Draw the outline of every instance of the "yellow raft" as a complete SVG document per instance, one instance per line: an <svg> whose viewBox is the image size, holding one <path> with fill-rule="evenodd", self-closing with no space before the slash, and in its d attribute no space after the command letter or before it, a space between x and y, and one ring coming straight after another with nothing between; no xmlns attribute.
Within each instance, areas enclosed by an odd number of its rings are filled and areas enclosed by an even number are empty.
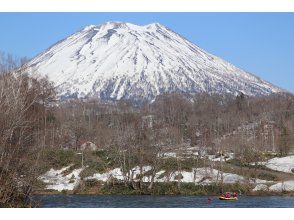
<svg viewBox="0 0 294 220"><path fill-rule="evenodd" d="M238 200L238 198L237 197L233 197L227 198L223 196L220 196L219 198L220 200L233 201Z"/></svg>

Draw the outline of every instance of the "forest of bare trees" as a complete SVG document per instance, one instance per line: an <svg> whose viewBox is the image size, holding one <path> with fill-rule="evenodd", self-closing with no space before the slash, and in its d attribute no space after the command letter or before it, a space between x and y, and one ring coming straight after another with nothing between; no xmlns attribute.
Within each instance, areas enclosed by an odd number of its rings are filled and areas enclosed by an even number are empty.
<svg viewBox="0 0 294 220"><path fill-rule="evenodd" d="M160 96L154 103L134 108L130 103L121 101L117 103L106 104L98 101L89 101L73 100L50 108L46 113L47 121L44 146L62 148L78 148L84 141L90 141L102 148L107 148L115 145L128 146L132 143L136 145L157 146L170 147L184 144L206 147L217 150L220 146L229 150L240 150L250 146L263 151L276 151L282 154L287 154L293 145L293 128L294 110L293 95L289 94L272 95L265 97L246 97L242 95L235 97L203 94L195 96L192 101L176 94Z"/></svg>
<svg viewBox="0 0 294 220"><path fill-rule="evenodd" d="M35 170L37 166L40 149L41 146L38 142L38 136L44 136L44 117L47 107L48 100L52 99L54 94L52 88L47 80L35 80L24 75L13 75L10 71L19 65L18 61L9 56L4 60L3 55L1 60L0 79L0 187L0 206L30 206L31 189L32 184L37 178Z"/></svg>
<svg viewBox="0 0 294 220"><path fill-rule="evenodd" d="M290 94L275 94L264 97L247 97L241 93L237 96L229 95L225 96L206 94L199 94L188 98L184 95L174 94L161 95L152 103L137 106L128 101L106 102L99 100L69 100L61 102L56 101L54 89L47 79L33 79L20 72L16 74L10 71L20 65L22 61L16 60L9 56L1 55L0 62L0 183L0 206L29 206L32 189L32 184L38 176L38 166L42 152L46 149L78 150L83 143L91 142L101 149L105 149L112 153L115 161L126 173L127 181L132 183L132 173L127 174L132 167L138 166L142 167L147 164L152 166L151 174L153 181L155 174L164 161L159 158L164 152L172 150L180 155L183 148L196 147L215 153L222 152L233 152L240 158L249 162L255 160L261 152L270 151L285 155L294 150L294 96ZM178 170L182 166L180 161L176 160ZM152 180L149 189L154 185Z"/></svg>

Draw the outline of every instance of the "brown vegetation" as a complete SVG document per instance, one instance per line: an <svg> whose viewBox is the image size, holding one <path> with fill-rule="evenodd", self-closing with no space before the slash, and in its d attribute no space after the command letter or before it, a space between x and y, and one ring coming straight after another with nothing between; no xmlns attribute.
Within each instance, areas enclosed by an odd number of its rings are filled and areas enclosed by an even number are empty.
<svg viewBox="0 0 294 220"><path fill-rule="evenodd" d="M47 108L46 104L48 100L53 94L50 85L47 80L35 80L21 74L17 75L7 72L14 64L9 62L4 69L0 69L0 159L0 207L4 207L9 206L13 207L18 206L30 206L30 197L32 189L32 184L36 178L36 171L39 153L42 146L42 137L45 138L44 131L45 125L44 116Z"/></svg>

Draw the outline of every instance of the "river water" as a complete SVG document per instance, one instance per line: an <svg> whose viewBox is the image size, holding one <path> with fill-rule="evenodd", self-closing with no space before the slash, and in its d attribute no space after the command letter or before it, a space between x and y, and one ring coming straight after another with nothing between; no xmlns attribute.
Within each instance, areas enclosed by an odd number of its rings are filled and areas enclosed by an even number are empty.
<svg viewBox="0 0 294 220"><path fill-rule="evenodd" d="M225 208L275 208L283 207L285 208L289 207L294 208L294 197L278 196L241 196L238 201L220 201L218 197L198 196L155 196L143 195L145 196L137 195L132 196L114 195L63 195L46 195L42 196L35 196L34 200L38 203L40 207L48 207L46 208L54 207L77 208L149 208L212 208L216 207Z"/></svg>

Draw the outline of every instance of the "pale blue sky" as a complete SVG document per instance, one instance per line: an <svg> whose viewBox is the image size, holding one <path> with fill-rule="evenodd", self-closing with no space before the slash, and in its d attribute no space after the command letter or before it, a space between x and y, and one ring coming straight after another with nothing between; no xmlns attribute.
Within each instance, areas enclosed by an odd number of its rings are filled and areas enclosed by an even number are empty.
<svg viewBox="0 0 294 220"><path fill-rule="evenodd" d="M294 91L294 13L0 13L0 50L6 52L19 56L33 57L58 41L77 31L87 25L103 23L107 21L122 21L142 25L154 22L158 22L166 26L185 37L189 40L205 50L226 60L233 64L293 93Z"/></svg>

